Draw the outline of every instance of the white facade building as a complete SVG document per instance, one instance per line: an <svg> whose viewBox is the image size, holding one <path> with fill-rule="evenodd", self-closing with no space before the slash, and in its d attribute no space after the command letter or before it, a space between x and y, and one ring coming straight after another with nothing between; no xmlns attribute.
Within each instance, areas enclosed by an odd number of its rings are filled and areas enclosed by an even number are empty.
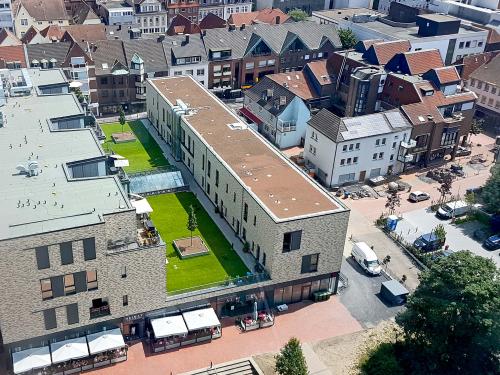
<svg viewBox="0 0 500 375"><path fill-rule="evenodd" d="M402 172L403 164L396 159L400 143L410 139L412 126L398 110L391 111L350 118L340 118L324 108L310 120L306 132L304 155L306 166L315 171L317 178L326 186L330 187L358 181L362 182L369 178Z"/></svg>
<svg viewBox="0 0 500 375"><path fill-rule="evenodd" d="M411 43L411 52L426 49L438 49L445 64L452 64L461 57L484 52L488 36L488 31L471 25L462 23L456 32L452 32L445 34L426 36L419 34L419 27L415 23L405 24L392 23L384 19L384 14L365 9L342 9L342 10L313 12L313 19L320 24L333 24L342 29L351 29L358 40L381 39L386 41L407 40ZM435 14L417 16L417 18L428 19L427 23L448 21L444 18L452 20L456 18Z"/></svg>
<svg viewBox="0 0 500 375"><path fill-rule="evenodd" d="M158 0L144 0L143 2L135 5L134 14L134 23L139 25L142 33L144 34L161 33L165 33L167 28L167 12ZM133 5L133 0L128 0L129 5Z"/></svg>
<svg viewBox="0 0 500 375"><path fill-rule="evenodd" d="M495 114L500 120L500 55L497 55L488 63L481 66L471 73L469 78L466 82L467 88L477 94L478 98L477 102L478 110L484 112L484 110L489 114Z"/></svg>
<svg viewBox="0 0 500 375"><path fill-rule="evenodd" d="M11 31L14 31L14 26L12 12L12 1L10 0L0 0L0 28L5 28Z"/></svg>

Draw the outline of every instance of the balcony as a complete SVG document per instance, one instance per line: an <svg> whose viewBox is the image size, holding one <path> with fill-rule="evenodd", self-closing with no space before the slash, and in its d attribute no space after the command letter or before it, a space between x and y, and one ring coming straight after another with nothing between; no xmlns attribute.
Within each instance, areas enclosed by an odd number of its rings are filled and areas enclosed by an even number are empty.
<svg viewBox="0 0 500 375"><path fill-rule="evenodd" d="M94 319L110 315L110 310L108 302L102 301L102 299L96 299L98 300L93 300L93 305L94 306L89 309L90 315L90 319Z"/></svg>
<svg viewBox="0 0 500 375"><path fill-rule="evenodd" d="M145 86L145 81L135 81L135 87L137 87L144 88Z"/></svg>
<svg viewBox="0 0 500 375"><path fill-rule="evenodd" d="M141 100L145 100L146 98L146 93L136 93L136 99Z"/></svg>
<svg viewBox="0 0 500 375"><path fill-rule="evenodd" d="M403 148L407 149L411 149L415 147L416 147L417 144L415 140L411 139L408 142L404 141L401 142L400 145Z"/></svg>
<svg viewBox="0 0 500 375"><path fill-rule="evenodd" d="M451 116L443 118L446 123L453 123L462 121L465 118L462 113L453 113Z"/></svg>

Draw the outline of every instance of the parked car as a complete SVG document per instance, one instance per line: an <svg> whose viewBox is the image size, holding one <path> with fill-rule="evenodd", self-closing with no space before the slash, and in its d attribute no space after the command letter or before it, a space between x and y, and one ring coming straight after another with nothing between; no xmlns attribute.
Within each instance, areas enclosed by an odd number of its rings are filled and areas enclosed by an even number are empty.
<svg viewBox="0 0 500 375"><path fill-rule="evenodd" d="M414 241L413 246L423 252L429 252L437 250L441 248L444 244L445 240L440 239L435 233L428 233L420 236Z"/></svg>
<svg viewBox="0 0 500 375"><path fill-rule="evenodd" d="M472 152L471 149L460 146L459 146L456 151L455 156L459 157L462 156L466 156L471 155Z"/></svg>
<svg viewBox="0 0 500 375"><path fill-rule="evenodd" d="M358 263L365 272L371 275L379 275L381 271L380 263L375 253L366 243L362 242L358 242L353 245L351 254L353 259Z"/></svg>
<svg viewBox="0 0 500 375"><path fill-rule="evenodd" d="M430 194L420 191L414 191L409 194L409 198L408 199L413 202L417 202L422 201L429 199L430 199Z"/></svg>
<svg viewBox="0 0 500 375"><path fill-rule="evenodd" d="M483 188L481 187L473 187L475 188L470 188L466 189L466 194L472 194L470 193L476 194L480 194L482 192Z"/></svg>
<svg viewBox="0 0 500 375"><path fill-rule="evenodd" d="M468 212L469 208L468 203L458 200L460 201L454 201L447 203L443 205L437 210L436 215L438 218L445 219L449 219L453 217L458 217L464 215Z"/></svg>
<svg viewBox="0 0 500 375"><path fill-rule="evenodd" d="M484 247L489 250L495 250L500 249L500 235L495 235L486 239L483 244Z"/></svg>

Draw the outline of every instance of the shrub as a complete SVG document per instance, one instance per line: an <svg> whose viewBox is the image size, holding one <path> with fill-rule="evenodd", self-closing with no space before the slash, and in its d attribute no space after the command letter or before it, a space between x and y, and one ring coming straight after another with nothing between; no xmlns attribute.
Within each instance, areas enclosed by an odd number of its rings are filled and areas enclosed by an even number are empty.
<svg viewBox="0 0 500 375"><path fill-rule="evenodd" d="M381 343L376 347L369 351L365 357L361 360L360 367L363 374L368 375L404 375L404 372L396 356L395 348L395 344L391 343Z"/></svg>

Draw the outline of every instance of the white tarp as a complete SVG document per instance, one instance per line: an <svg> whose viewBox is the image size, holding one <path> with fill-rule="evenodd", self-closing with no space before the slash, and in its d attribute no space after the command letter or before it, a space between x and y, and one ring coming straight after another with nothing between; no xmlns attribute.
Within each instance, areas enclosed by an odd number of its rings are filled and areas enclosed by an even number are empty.
<svg viewBox="0 0 500 375"><path fill-rule="evenodd" d="M135 207L136 211L136 214L140 214L149 213L153 212L153 210L149 203L148 203L147 199L143 199L139 200L135 200L131 201L132 206Z"/></svg>
<svg viewBox="0 0 500 375"><path fill-rule="evenodd" d="M71 339L59 342L53 343L50 346L52 354L52 360L53 364L55 364L67 361L74 359L78 359L90 356L89 355L87 345L87 341L85 337L81 337L79 338Z"/></svg>
<svg viewBox="0 0 500 375"><path fill-rule="evenodd" d="M154 334L156 339L177 335L183 335L189 333L183 318L180 314L175 316L172 316L150 320L153 328Z"/></svg>
<svg viewBox="0 0 500 375"><path fill-rule="evenodd" d="M117 167L125 167L129 166L129 161L126 159L115 159L114 162L114 166Z"/></svg>
<svg viewBox="0 0 500 375"><path fill-rule="evenodd" d="M120 328L104 331L93 334L87 335L88 346L91 354L96 354L125 347L125 343Z"/></svg>
<svg viewBox="0 0 500 375"><path fill-rule="evenodd" d="M38 369L50 366L52 362L51 361L50 351L48 345L43 347L35 348L28 349L18 352L12 354L13 362L13 369L15 374L20 374L29 371L33 369Z"/></svg>
<svg viewBox="0 0 500 375"><path fill-rule="evenodd" d="M191 331L218 326L220 325L220 321L219 321L215 312L212 308L207 308L205 309L197 310L183 313L183 317L187 326L188 330Z"/></svg>
<svg viewBox="0 0 500 375"><path fill-rule="evenodd" d="M118 154L111 154L110 157L114 159L125 159L125 157Z"/></svg>

